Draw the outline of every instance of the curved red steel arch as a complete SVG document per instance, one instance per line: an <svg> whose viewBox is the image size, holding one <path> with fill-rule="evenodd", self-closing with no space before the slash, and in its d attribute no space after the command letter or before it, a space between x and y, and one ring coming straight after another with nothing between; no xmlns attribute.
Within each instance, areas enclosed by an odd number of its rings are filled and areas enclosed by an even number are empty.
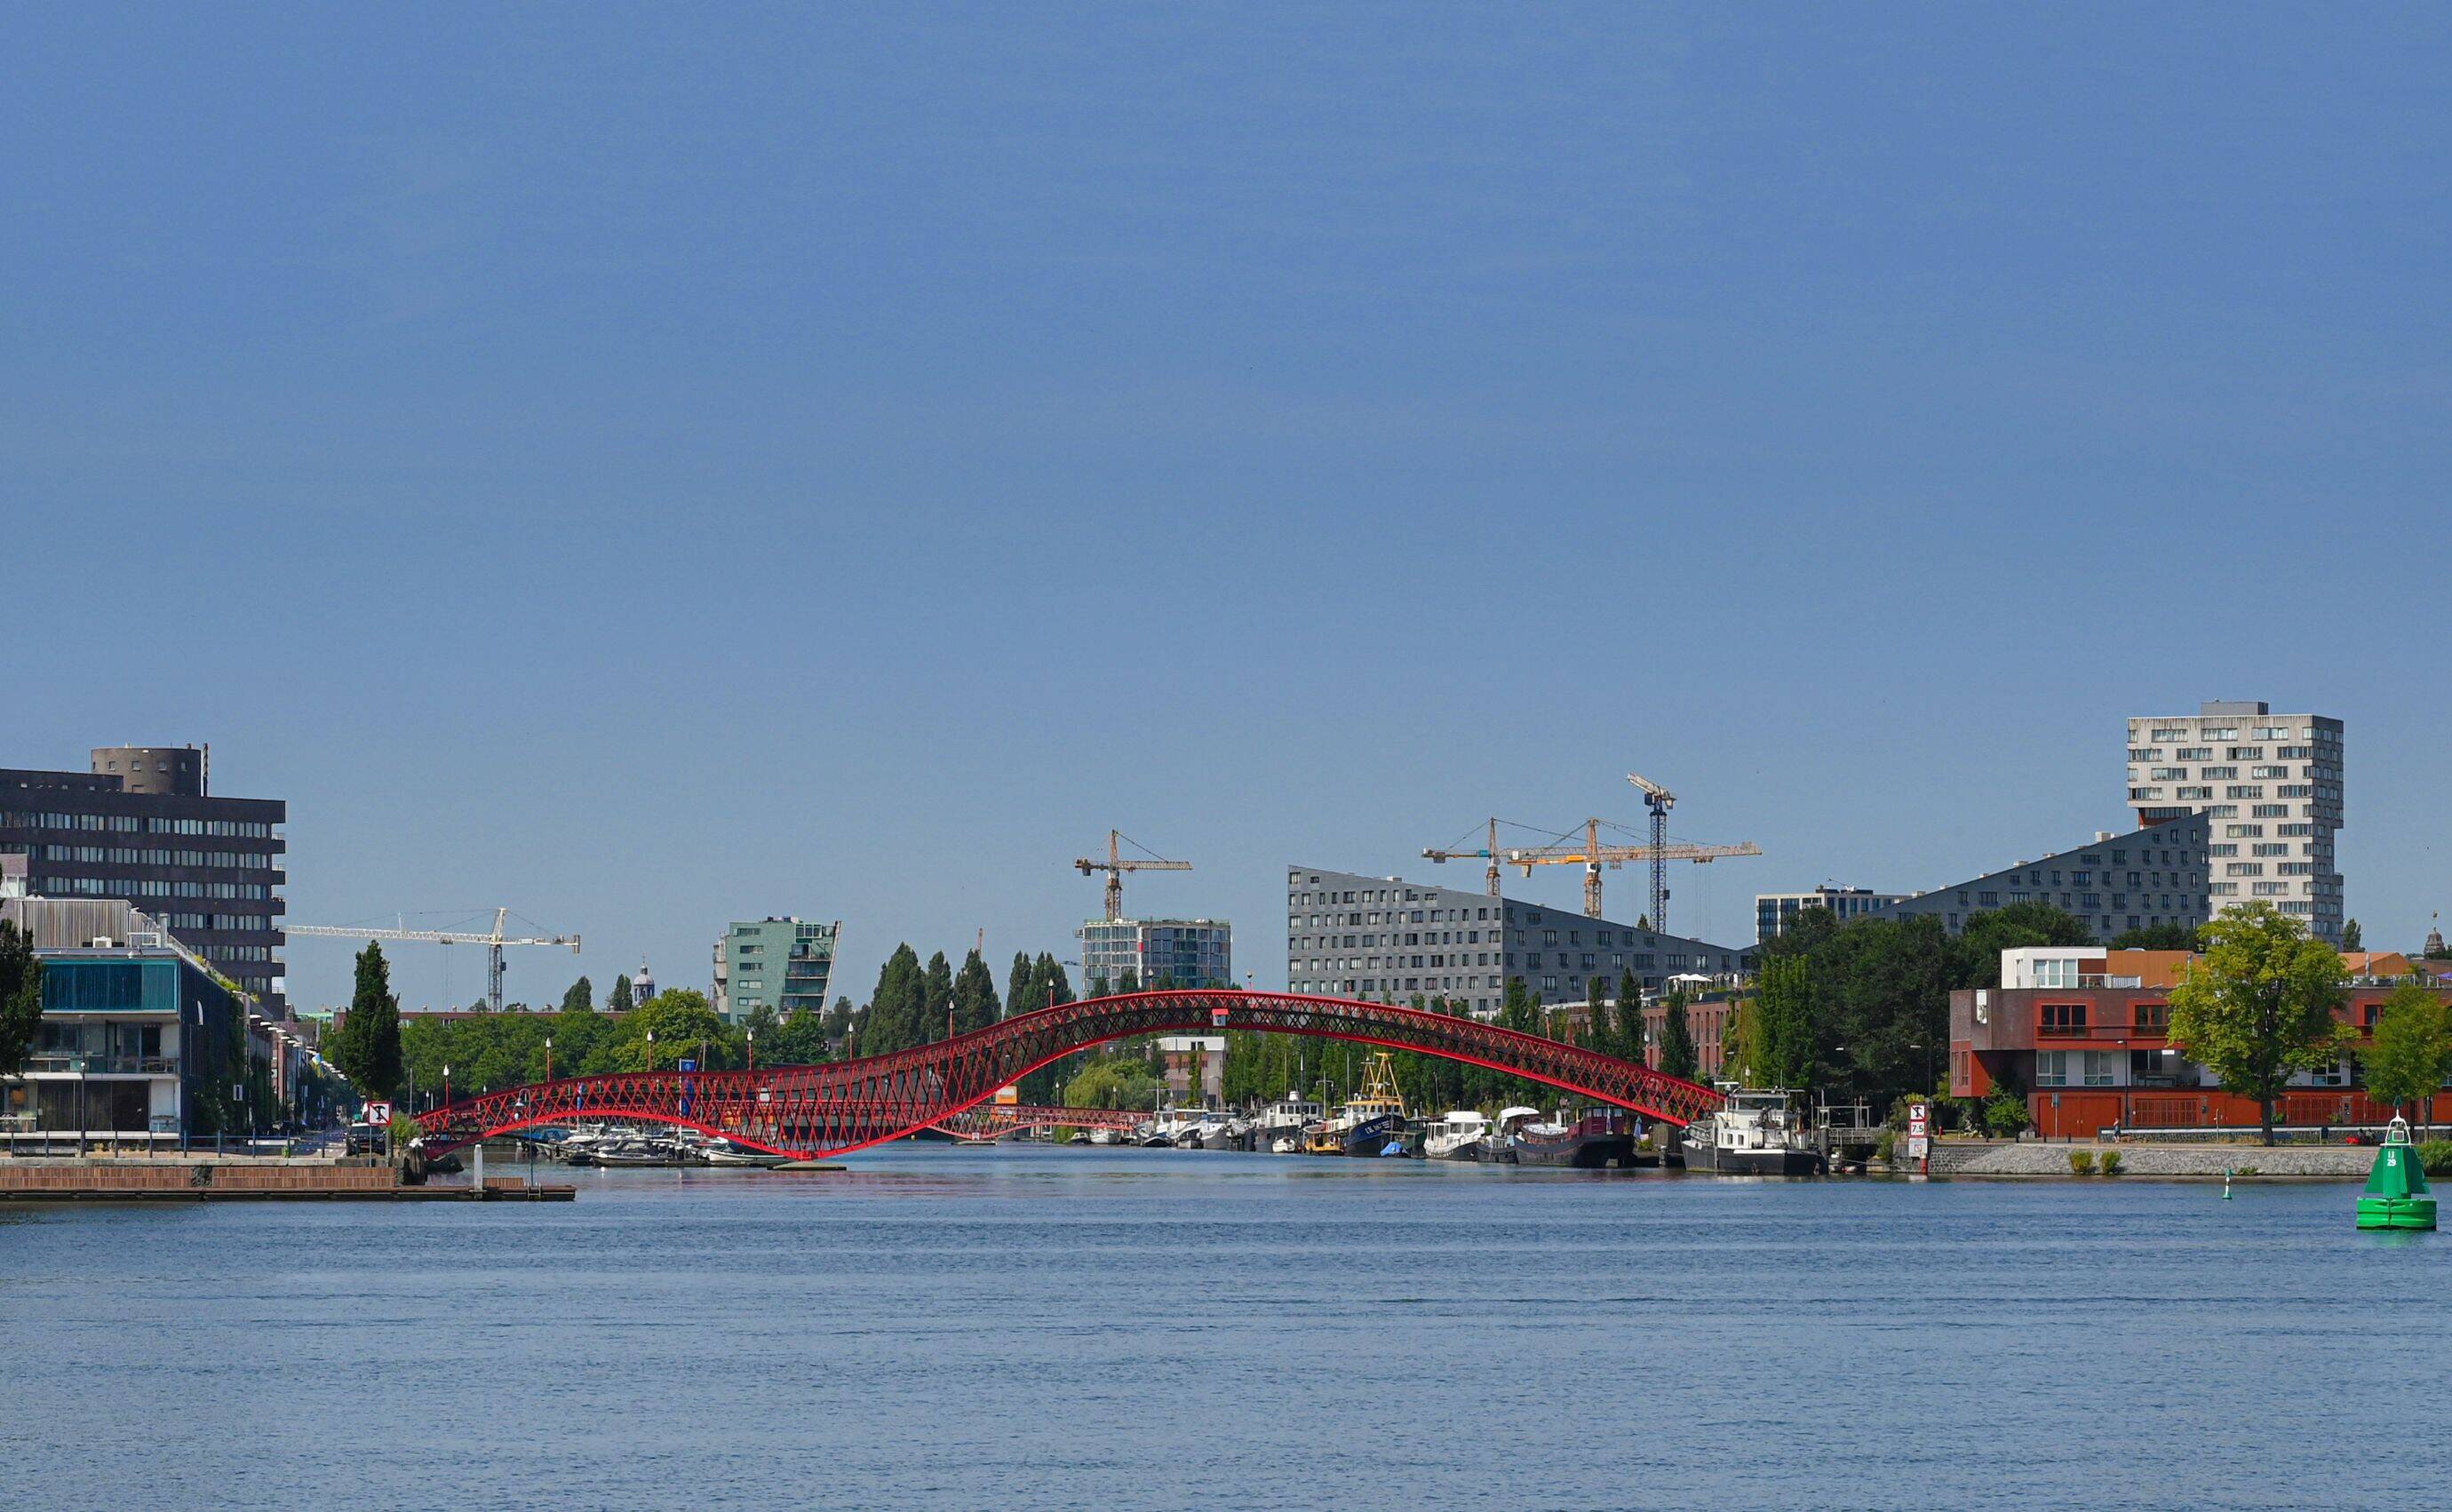
<svg viewBox="0 0 2452 1512"><path fill-rule="evenodd" d="M1141 1034L1235 1030L1306 1034L1441 1056L1512 1073L1681 1126L1718 1108L1723 1098L1708 1088L1602 1053L1465 1018L1357 1000L1226 990L1194 990L1127 993L1034 1011L944 1041L855 1060L747 1071L660 1071L564 1078L461 1100L416 1119L428 1144L445 1148L528 1128L599 1118L652 1121L692 1128L772 1152L806 1158L840 1154L913 1133L969 1110L1033 1070L1099 1042Z"/></svg>

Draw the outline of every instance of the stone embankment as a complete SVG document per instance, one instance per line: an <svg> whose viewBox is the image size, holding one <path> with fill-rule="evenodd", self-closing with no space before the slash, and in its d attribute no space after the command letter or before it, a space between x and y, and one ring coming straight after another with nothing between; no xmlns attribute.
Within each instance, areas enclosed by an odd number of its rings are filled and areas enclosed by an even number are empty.
<svg viewBox="0 0 2452 1512"><path fill-rule="evenodd" d="M0 1202L113 1201L252 1201L282 1200L429 1201L470 1200L481 1195L466 1185L403 1186L397 1167L380 1159L263 1158L218 1159L13 1158L0 1161ZM484 1199L567 1201L574 1189L567 1187L529 1187L513 1179L488 1180Z"/></svg>
<svg viewBox="0 0 2452 1512"><path fill-rule="evenodd" d="M2122 1163L2122 1177L2215 1179L2252 1166L2257 1176L2364 1180L2376 1159L2373 1148L2310 1145L2265 1148L2242 1144L2183 1146L2153 1144L1969 1143L1945 1142L1934 1146L1930 1169L1935 1176L2072 1177L2068 1157L2073 1150L2090 1150L2099 1168L2104 1153L2117 1151Z"/></svg>

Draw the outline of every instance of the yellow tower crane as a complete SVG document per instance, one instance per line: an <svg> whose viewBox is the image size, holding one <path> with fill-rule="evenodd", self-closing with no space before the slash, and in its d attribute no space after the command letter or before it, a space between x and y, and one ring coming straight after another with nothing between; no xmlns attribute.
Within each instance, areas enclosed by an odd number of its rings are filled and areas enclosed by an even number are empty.
<svg viewBox="0 0 2452 1512"><path fill-rule="evenodd" d="M1527 877L1539 865L1578 864L1586 866L1584 913L1594 918L1603 915L1601 871L1604 866L1615 868L1629 862L1651 862L1653 871L1654 886L1652 911L1647 919L1652 929L1665 932L1665 864L1674 859L1706 864L1719 858L1763 854L1759 847L1748 841L1727 846L1668 842L1665 837L1651 844L1603 844L1598 833L1605 820L1587 818L1583 841L1508 850L1503 858L1507 864L1521 866Z"/></svg>
<svg viewBox="0 0 2452 1512"><path fill-rule="evenodd" d="M1104 872L1107 876L1105 887L1105 918L1112 920L1122 918L1122 874L1126 872L1150 871L1193 871L1191 863L1157 857L1154 853L1144 858L1122 858L1118 843L1128 838L1111 828L1107 858L1102 861L1088 857L1077 859L1073 864L1085 877L1096 872Z"/></svg>

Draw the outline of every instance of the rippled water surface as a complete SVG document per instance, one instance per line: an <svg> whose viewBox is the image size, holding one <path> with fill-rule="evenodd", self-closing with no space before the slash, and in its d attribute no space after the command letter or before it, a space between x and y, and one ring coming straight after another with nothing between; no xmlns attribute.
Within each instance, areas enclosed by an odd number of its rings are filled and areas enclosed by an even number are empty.
<svg viewBox="0 0 2452 1512"><path fill-rule="evenodd" d="M2356 1234L2348 1185L2219 1188L2145 1183L1762 1183L1194 1153L931 1147L856 1156L848 1175L579 1171L576 1205L293 1206L0 1210L0 1342L15 1389L0 1421L1 1501L64 1505L660 1506L733 1504L1114 1507L2131 1504L2437 1506L2452 1494L2442 1394L2452 1333L2452 1237Z"/></svg>

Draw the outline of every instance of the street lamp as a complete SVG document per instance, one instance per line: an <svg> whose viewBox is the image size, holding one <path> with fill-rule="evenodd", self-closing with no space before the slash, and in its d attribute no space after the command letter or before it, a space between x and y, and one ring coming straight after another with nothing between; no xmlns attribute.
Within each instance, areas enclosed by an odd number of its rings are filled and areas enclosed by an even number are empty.
<svg viewBox="0 0 2452 1512"><path fill-rule="evenodd" d="M442 1099L444 1107L447 1108L451 1102L450 1091L450 1067L446 1062L443 1067L442 1074L443 1080Z"/></svg>
<svg viewBox="0 0 2452 1512"><path fill-rule="evenodd" d="M548 1033L544 1038L544 1045L545 1055L545 1065L544 1079L549 1082L553 1079L552 1063L553 1039Z"/></svg>
<svg viewBox="0 0 2452 1512"><path fill-rule="evenodd" d="M753 1025L745 1030L745 1039L747 1057L747 1070L755 1071L755 1029Z"/></svg>

